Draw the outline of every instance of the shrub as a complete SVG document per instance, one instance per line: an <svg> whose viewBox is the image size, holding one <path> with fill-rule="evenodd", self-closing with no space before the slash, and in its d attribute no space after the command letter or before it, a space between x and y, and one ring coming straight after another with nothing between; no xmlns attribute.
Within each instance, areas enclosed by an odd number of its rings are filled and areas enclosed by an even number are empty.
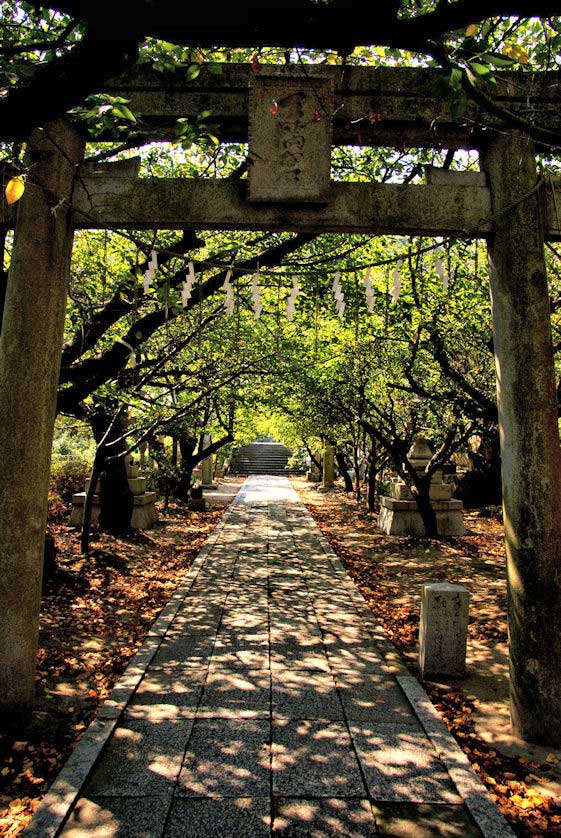
<svg viewBox="0 0 561 838"><path fill-rule="evenodd" d="M48 515L47 520L49 525L61 523L67 513L67 507L58 493L50 489L48 497Z"/></svg>
<svg viewBox="0 0 561 838"><path fill-rule="evenodd" d="M58 495L66 505L71 503L73 494L79 492L84 491L86 479L90 476L91 469L86 461L69 460L67 461L60 461L54 464L51 473L51 490L54 495Z"/></svg>
<svg viewBox="0 0 561 838"><path fill-rule="evenodd" d="M302 471L307 471L307 465L306 461L307 453L306 448L300 447L295 450L289 458L287 464L287 469L298 469Z"/></svg>

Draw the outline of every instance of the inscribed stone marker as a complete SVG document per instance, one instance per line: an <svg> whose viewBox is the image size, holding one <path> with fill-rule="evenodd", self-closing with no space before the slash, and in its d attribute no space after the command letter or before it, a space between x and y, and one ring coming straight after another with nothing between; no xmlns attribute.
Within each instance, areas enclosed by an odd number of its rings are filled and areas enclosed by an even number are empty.
<svg viewBox="0 0 561 838"><path fill-rule="evenodd" d="M260 202L328 203L329 197L332 135L333 93L333 79L314 74L286 76L286 67L282 68L283 74L279 76L279 69L262 67L260 73L252 78L250 93L249 128L249 201Z"/></svg>
<svg viewBox="0 0 561 838"><path fill-rule="evenodd" d="M424 584L422 593L420 627L419 632L419 665L422 676L438 675L461 676L465 671L466 646L469 611L469 591L463 586L447 583Z"/></svg>

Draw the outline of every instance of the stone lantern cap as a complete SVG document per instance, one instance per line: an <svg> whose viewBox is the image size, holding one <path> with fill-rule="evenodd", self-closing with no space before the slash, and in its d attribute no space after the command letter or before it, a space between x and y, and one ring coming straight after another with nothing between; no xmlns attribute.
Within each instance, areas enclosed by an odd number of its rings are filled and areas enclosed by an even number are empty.
<svg viewBox="0 0 561 838"><path fill-rule="evenodd" d="M415 469L420 470L424 470L432 457L433 453L427 442L421 437L416 437L408 453L408 458Z"/></svg>

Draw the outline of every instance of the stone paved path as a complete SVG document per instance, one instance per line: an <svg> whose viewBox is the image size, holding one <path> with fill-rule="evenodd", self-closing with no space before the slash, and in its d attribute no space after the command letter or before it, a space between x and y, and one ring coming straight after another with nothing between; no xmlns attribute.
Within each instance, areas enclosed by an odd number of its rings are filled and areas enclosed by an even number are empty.
<svg viewBox="0 0 561 838"><path fill-rule="evenodd" d="M285 478L249 478L225 518L224 523L150 663L61 833L66 838L165 838L287 835L294 836L472 836L481 835L449 775L395 678L395 668L387 664L371 612L335 556L326 549L321 534Z"/></svg>

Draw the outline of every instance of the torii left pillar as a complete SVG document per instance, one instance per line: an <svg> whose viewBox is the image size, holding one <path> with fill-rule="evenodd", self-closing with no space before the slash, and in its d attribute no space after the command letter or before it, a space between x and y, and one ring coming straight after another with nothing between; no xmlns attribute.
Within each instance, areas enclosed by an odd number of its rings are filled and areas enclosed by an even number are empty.
<svg viewBox="0 0 561 838"><path fill-rule="evenodd" d="M43 556L52 445L73 235L70 203L77 166L83 158L84 143L72 126L61 119L33 132L28 147L29 171L25 192L18 204L14 243L9 273L0 344L0 724L5 727L23 722L29 718L33 703Z"/></svg>

